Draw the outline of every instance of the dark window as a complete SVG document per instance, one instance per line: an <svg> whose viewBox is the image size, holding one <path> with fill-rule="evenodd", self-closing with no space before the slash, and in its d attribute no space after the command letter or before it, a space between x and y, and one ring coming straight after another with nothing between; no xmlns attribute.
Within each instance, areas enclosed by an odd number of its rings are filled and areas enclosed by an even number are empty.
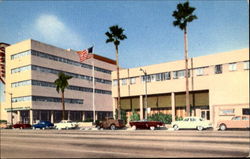
<svg viewBox="0 0 250 159"><path fill-rule="evenodd" d="M242 110L242 114L245 115L250 115L250 108L243 108Z"/></svg>
<svg viewBox="0 0 250 159"><path fill-rule="evenodd" d="M215 74L221 74L222 72L222 65L216 65L215 68Z"/></svg>

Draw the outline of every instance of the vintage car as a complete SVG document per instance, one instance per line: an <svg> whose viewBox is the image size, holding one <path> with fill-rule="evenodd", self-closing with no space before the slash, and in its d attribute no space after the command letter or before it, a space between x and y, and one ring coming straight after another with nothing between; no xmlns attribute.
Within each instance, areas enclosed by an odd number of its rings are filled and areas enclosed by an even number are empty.
<svg viewBox="0 0 250 159"><path fill-rule="evenodd" d="M117 120L113 118L106 118L96 125L96 126L99 130L101 128L114 130L118 128L122 128L125 127L125 124L123 120Z"/></svg>
<svg viewBox="0 0 250 159"><path fill-rule="evenodd" d="M249 117L250 116L235 116L230 119L232 120L221 120L217 122L217 129L220 130L224 131L225 130L231 128L248 128L248 129L250 128Z"/></svg>
<svg viewBox="0 0 250 159"><path fill-rule="evenodd" d="M13 128L21 128L19 129L31 128L31 125L29 124L24 123L20 122L19 122L15 124L14 123Z"/></svg>
<svg viewBox="0 0 250 159"><path fill-rule="evenodd" d="M56 123L55 122L54 127L59 130L64 129L73 129L77 127L77 123L75 122L70 121L72 120L63 120L59 123Z"/></svg>
<svg viewBox="0 0 250 159"><path fill-rule="evenodd" d="M35 129L39 128L40 129L44 129L53 128L54 126L54 124L49 121L40 121L36 124L32 125L32 128Z"/></svg>
<svg viewBox="0 0 250 159"><path fill-rule="evenodd" d="M200 131L204 129L212 128L212 123L210 123L210 122L203 119L199 117L185 117L183 120L179 121L172 122L171 124L174 129L174 130L185 129L198 129Z"/></svg>
<svg viewBox="0 0 250 159"><path fill-rule="evenodd" d="M150 121L143 119L145 120L134 121L130 121L129 123L131 127L135 127L137 129L148 129L155 130L155 129L165 125L163 122L157 121Z"/></svg>

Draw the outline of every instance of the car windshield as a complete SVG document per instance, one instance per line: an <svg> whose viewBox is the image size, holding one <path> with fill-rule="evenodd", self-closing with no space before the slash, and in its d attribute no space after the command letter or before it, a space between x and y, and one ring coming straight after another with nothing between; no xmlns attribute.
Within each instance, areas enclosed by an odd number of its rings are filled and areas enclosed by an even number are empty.
<svg viewBox="0 0 250 159"><path fill-rule="evenodd" d="M240 120L241 119L240 116L236 116L238 117L233 117L232 120Z"/></svg>
<svg viewBox="0 0 250 159"><path fill-rule="evenodd" d="M189 121L189 118L186 118L182 121Z"/></svg>

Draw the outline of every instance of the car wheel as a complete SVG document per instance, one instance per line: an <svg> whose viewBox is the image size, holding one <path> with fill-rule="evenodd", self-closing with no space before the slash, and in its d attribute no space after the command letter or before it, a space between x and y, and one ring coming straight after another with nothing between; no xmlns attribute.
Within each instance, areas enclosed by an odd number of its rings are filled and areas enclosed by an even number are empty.
<svg viewBox="0 0 250 159"><path fill-rule="evenodd" d="M175 125L173 126L174 130L179 130L179 129L178 125Z"/></svg>
<svg viewBox="0 0 250 159"><path fill-rule="evenodd" d="M41 129L45 130L45 127L44 127Z"/></svg>
<svg viewBox="0 0 250 159"><path fill-rule="evenodd" d="M101 127L99 124L96 128L99 130Z"/></svg>
<svg viewBox="0 0 250 159"><path fill-rule="evenodd" d="M227 128L225 124L221 124L219 127L220 130L225 131Z"/></svg>
<svg viewBox="0 0 250 159"><path fill-rule="evenodd" d="M202 132L203 128L202 126L198 126L197 128L200 132L201 130Z"/></svg>
<svg viewBox="0 0 250 159"><path fill-rule="evenodd" d="M111 130L115 130L116 128L116 127L113 123L110 127Z"/></svg>
<svg viewBox="0 0 250 159"><path fill-rule="evenodd" d="M154 126L150 126L150 130L155 130L155 127Z"/></svg>

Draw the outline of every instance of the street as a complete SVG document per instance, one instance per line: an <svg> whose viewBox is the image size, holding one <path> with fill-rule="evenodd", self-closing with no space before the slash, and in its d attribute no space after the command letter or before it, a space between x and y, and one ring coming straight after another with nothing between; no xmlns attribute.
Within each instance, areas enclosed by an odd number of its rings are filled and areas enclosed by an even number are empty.
<svg viewBox="0 0 250 159"><path fill-rule="evenodd" d="M117 130L113 131L109 130L46 130L5 130L1 130L1 158L148 158L189 157L248 157L250 151L249 140L249 131L219 131L207 130L203 131L189 130L174 131L160 130L150 131L152 130Z"/></svg>

